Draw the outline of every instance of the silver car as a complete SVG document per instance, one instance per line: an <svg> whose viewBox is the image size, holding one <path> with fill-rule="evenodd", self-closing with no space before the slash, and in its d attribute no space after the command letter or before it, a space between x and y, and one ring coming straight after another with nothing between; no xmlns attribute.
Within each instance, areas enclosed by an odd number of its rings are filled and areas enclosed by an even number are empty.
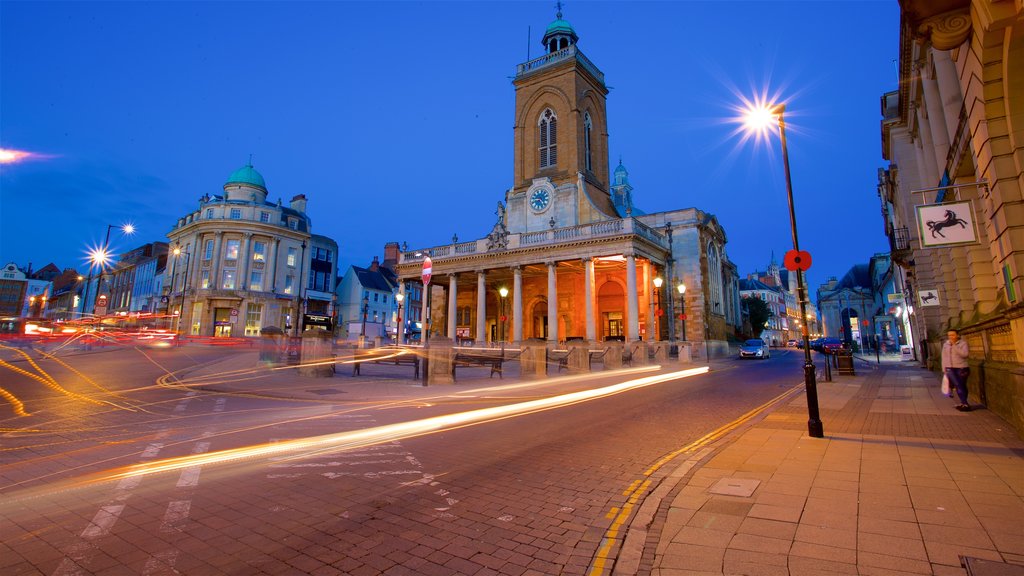
<svg viewBox="0 0 1024 576"><path fill-rule="evenodd" d="M751 339L744 342L741 346L739 352L739 358L756 358L765 359L770 358L770 351L768 346L762 339Z"/></svg>

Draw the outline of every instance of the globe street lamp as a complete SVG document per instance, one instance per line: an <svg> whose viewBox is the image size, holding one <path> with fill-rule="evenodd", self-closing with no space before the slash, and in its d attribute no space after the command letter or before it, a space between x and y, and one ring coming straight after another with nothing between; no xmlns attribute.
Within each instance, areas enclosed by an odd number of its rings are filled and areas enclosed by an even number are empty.
<svg viewBox="0 0 1024 576"><path fill-rule="evenodd" d="M506 313L505 315L506 297L508 296L509 292L508 288L503 286L499 290L500 299L499 301L500 305L499 320L500 324L499 337L501 342L505 342L505 331Z"/></svg>
<svg viewBox="0 0 1024 576"><path fill-rule="evenodd" d="M657 322L657 317L662 313L660 301L661 288L664 282L664 281L660 276L656 276L653 280L653 284L655 288L656 304L658 313L653 321ZM655 333L657 335L657 339L660 340L660 330L656 330Z"/></svg>
<svg viewBox="0 0 1024 576"><path fill-rule="evenodd" d="M404 329L405 325L402 313L403 311L403 302L405 297L403 291L398 291L395 296L395 299L398 305L398 311L396 320L396 344L401 345L404 343Z"/></svg>
<svg viewBox="0 0 1024 576"><path fill-rule="evenodd" d="M745 115L745 125L754 130L766 130L771 121L776 121L779 129L790 220L793 249L799 255L799 247L795 211L784 121L785 104L772 105L762 104L749 107ZM810 354L809 335L806 323L806 290L803 274L804 268L797 266L796 271L798 296L802 325L801 330L804 343L804 371L808 408L808 432L811 437L820 438L824 436L822 423L820 419L815 377L815 369Z"/></svg>

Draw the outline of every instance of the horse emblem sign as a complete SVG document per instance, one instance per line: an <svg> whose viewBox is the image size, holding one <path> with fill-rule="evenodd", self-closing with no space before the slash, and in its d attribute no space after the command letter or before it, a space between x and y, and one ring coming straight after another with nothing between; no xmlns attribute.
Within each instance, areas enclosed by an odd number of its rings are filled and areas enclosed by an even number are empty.
<svg viewBox="0 0 1024 576"><path fill-rule="evenodd" d="M954 202L947 203L917 206L918 230L922 248L926 248L953 245L973 243L977 242L977 238L973 211L971 202Z"/></svg>
<svg viewBox="0 0 1024 576"><path fill-rule="evenodd" d="M920 306L939 306L938 291L935 289L923 289L918 292L920 302Z"/></svg>

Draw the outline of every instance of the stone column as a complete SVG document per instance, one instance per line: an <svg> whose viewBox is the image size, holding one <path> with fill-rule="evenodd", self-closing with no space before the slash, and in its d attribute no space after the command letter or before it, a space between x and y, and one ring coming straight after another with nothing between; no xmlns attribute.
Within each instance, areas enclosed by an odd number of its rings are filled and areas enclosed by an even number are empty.
<svg viewBox="0 0 1024 576"><path fill-rule="evenodd" d="M517 266L513 268L514 279L513 290L513 308L512 312L513 318L513 342L522 342L523 338L523 312L522 289L522 272L521 267Z"/></svg>
<svg viewBox="0 0 1024 576"><path fill-rule="evenodd" d="M557 262L548 262L548 337L548 341L553 342L558 342L558 308L557 281L556 272Z"/></svg>
<svg viewBox="0 0 1024 576"><path fill-rule="evenodd" d="M477 271L477 311L476 334L476 342L479 344L486 344L488 340L486 332L486 272L482 271Z"/></svg>
<svg viewBox="0 0 1024 576"><path fill-rule="evenodd" d="M637 287L636 264L635 255L629 252L626 256L627 290L626 296L627 300L627 339L630 341L635 341L639 339L639 323L638 319L639 309Z"/></svg>
<svg viewBox="0 0 1024 576"><path fill-rule="evenodd" d="M447 336L457 342L456 338L457 320L458 313L457 302L457 274L453 273L449 275L448 300L447 327Z"/></svg>
<svg viewBox="0 0 1024 576"><path fill-rule="evenodd" d="M594 263L592 258L588 257L583 260L585 273L584 278L584 290L586 325L586 338L588 342L592 342L596 340L596 328L594 298Z"/></svg>
<svg viewBox="0 0 1024 576"><path fill-rule="evenodd" d="M269 292L276 293L277 266L278 252L280 244L280 239L274 238L268 244L268 256L266 270L268 277L267 279L269 283Z"/></svg>
<svg viewBox="0 0 1024 576"><path fill-rule="evenodd" d="M937 81L933 72L929 74L921 74L921 82L924 93L924 104L927 112L929 127L929 133L931 137L933 146L931 153L935 155L937 166L944 167L950 146L950 132L947 127Z"/></svg>
<svg viewBox="0 0 1024 576"><path fill-rule="evenodd" d="M239 281L237 285L240 290L248 290L249 286L250 251L252 238L252 233L245 233L241 244L238 265Z"/></svg>
<svg viewBox="0 0 1024 576"><path fill-rule="evenodd" d="M221 260L223 241L223 232L215 232L214 247L215 245L213 259L211 263L211 289L218 290L221 288L220 284L221 268Z"/></svg>

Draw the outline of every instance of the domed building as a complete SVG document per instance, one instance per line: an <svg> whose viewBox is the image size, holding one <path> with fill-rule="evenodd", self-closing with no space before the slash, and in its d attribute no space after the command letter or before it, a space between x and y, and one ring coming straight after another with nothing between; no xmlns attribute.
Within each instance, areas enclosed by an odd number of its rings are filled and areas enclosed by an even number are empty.
<svg viewBox="0 0 1024 576"><path fill-rule="evenodd" d="M326 237L312 234L305 194L295 195L286 207L279 198L275 203L268 202L268 189L264 178L250 163L232 172L223 186L223 195L203 195L196 210L180 218L167 236L170 246L164 284L164 304L169 315L176 316L175 325L183 334L214 337L258 336L264 327L275 326L290 334L309 328L331 328L331 322L325 320L334 315L334 279L336 275L337 243Z"/></svg>

